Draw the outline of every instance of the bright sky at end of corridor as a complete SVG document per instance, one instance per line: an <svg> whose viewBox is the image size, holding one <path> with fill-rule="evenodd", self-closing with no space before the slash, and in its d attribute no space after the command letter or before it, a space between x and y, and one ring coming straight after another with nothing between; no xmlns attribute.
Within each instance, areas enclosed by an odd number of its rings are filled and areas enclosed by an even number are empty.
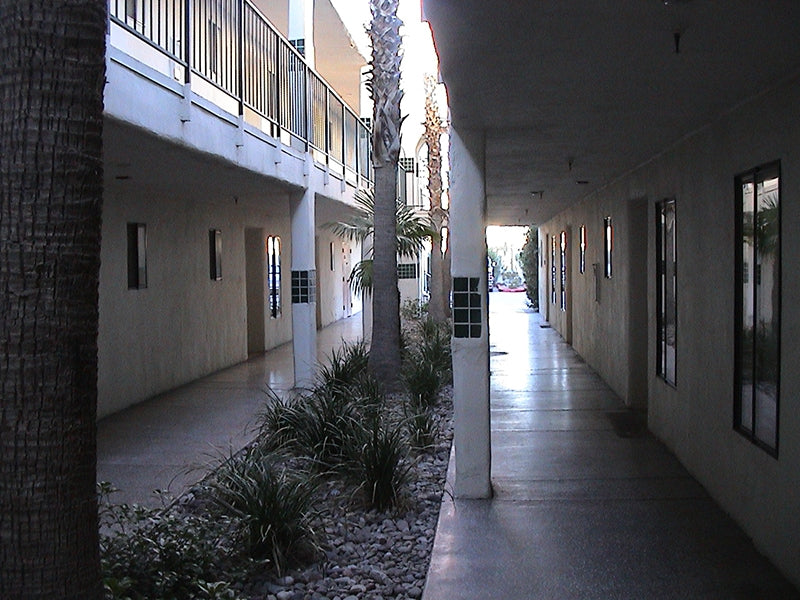
<svg viewBox="0 0 800 600"><path fill-rule="evenodd" d="M511 246L521 248L525 241L525 235L528 229L526 226L487 226L486 231L487 245L489 248L502 246L507 243Z"/></svg>

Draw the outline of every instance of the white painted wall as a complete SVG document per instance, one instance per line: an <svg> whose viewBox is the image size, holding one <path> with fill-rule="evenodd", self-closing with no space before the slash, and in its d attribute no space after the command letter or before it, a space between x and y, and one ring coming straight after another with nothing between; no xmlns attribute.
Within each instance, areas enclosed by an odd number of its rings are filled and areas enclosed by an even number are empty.
<svg viewBox="0 0 800 600"><path fill-rule="evenodd" d="M102 417L162 391L172 388L247 358L247 319L245 273L245 227L259 227L289 239L286 198L265 199L263 207L238 205L231 199L155 197L144 195L115 196L107 194L104 201L101 259L100 294L98 413ZM130 222L147 224L147 289L127 288L127 248L126 225ZM208 229L219 229L222 233L222 281L210 280ZM291 338L291 320L286 316L281 322L268 323L264 333L265 348L273 347Z"/></svg>
<svg viewBox="0 0 800 600"><path fill-rule="evenodd" d="M577 253L573 252L574 346L624 398L630 399L630 373L643 371L646 381L649 425L753 539L759 549L778 565L796 584L800 584L800 556L797 544L800 528L800 408L795 400L800 394L800 347L792 342L800 336L800 270L793 268L800 258L800 239L793 233L800 228L800 123L796 108L800 103L800 79L796 78L745 103L540 228L541 237L570 223L575 244L580 223L588 225L587 274L577 275ZM776 460L733 430L734 375L735 219L734 176L779 158L782 171L782 344L781 351L780 452ZM656 376L655 257L655 202L670 197L676 198L678 249L678 321L677 388L672 388ZM601 282L601 301L594 302L591 263L601 262L601 232L603 215L613 215L615 230L615 277ZM633 254L644 252L646 243L647 322L630 321L631 305L636 296L630 292L630 247L639 246ZM629 352L639 327L645 327L647 342L646 360ZM632 222L631 203L646 202L648 213L644 227ZM551 309L551 323L560 330L562 317ZM549 275L543 272L542 287L548 283Z"/></svg>
<svg viewBox="0 0 800 600"><path fill-rule="evenodd" d="M246 230L282 237L282 317L272 320L267 312L255 337L264 339L257 349L267 349L292 339L292 309L290 291L293 238L310 238L310 263L301 267L314 269L313 208L310 214L311 231L299 228L292 234L290 192L296 197L300 189L343 208L352 204L355 189L300 150L281 143L254 124L232 114L229 108L177 81L163 65L150 66L125 53L119 28L112 28L107 56L107 84L105 89L106 141L106 175L100 296L99 369L99 417L106 415L154 395L248 358L247 285L246 264L259 250L246 252ZM127 222L146 223L148 239L148 288L141 290L127 290L127 226ZM208 230L221 229L223 241L222 281L210 280ZM312 330L317 326L313 312L307 320ZM324 283L319 294L331 295ZM270 309L265 296L263 310Z"/></svg>

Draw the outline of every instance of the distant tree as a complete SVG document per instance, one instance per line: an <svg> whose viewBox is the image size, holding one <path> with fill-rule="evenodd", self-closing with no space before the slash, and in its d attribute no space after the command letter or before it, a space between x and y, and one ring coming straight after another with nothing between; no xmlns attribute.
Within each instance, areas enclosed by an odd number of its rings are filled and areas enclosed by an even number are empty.
<svg viewBox="0 0 800 600"><path fill-rule="evenodd" d="M0 561L0 597L4 600L56 599L95 600L101 598L96 495L96 433L98 296L103 169L102 164L102 122L107 0L0 0Z"/></svg>
<svg viewBox="0 0 800 600"><path fill-rule="evenodd" d="M526 236L526 240L519 254L519 258L523 273L523 277L526 288L526 293L532 307L538 310L539 305L538 294L538 263L539 259L538 240L538 231L536 227L529 227Z"/></svg>
<svg viewBox="0 0 800 600"><path fill-rule="evenodd" d="M400 107L403 92L400 87L401 38L399 29L403 22L397 17L399 0L370 0L372 20L368 31L372 45L371 75L369 84L374 106L372 158L374 174L373 297L373 305L381 308L373 319L369 366L372 373L390 388L397 387L401 364L399 298L397 271L396 221L397 169L401 140L402 121Z"/></svg>
<svg viewBox="0 0 800 600"><path fill-rule="evenodd" d="M445 257L442 248L442 230L448 223L448 211L442 207L443 186L442 181L442 161L441 138L446 129L440 115L440 109L436 99L437 84L433 76L426 76L425 81L425 116L423 137L426 143L428 154L428 187L430 202L429 216L436 234L431 239L431 270L429 314L434 321L441 322L445 321L449 315L449 279L446 275Z"/></svg>

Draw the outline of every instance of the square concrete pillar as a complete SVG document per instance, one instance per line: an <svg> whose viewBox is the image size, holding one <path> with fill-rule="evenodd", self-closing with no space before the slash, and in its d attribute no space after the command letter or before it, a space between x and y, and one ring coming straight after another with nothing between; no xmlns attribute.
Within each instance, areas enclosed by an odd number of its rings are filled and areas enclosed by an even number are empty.
<svg viewBox="0 0 800 600"><path fill-rule="evenodd" d="M313 383L317 365L316 340L317 334L316 311L316 271L315 242L315 197L313 191L305 190L301 195L293 200L291 220L292 233L291 286L292 318L292 334L295 387L308 387Z"/></svg>
<svg viewBox="0 0 800 600"><path fill-rule="evenodd" d="M486 206L484 176L484 141L481 132L453 130L450 137L450 234L453 287L453 337L455 484L455 496L462 498L491 498L491 431L490 414L487 250L485 233L486 223Z"/></svg>

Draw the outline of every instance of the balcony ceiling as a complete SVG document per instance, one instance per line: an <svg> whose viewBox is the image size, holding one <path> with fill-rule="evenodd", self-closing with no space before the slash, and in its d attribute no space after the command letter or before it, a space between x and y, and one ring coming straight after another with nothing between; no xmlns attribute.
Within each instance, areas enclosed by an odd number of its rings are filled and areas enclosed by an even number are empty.
<svg viewBox="0 0 800 600"><path fill-rule="evenodd" d="M424 17L431 22L441 63L442 78L447 85L454 128L483 130L486 142L486 183L489 223L499 224L540 223L652 157L689 133L709 123L730 108L798 72L800 65L800 3L796 0L613 0L550 0L490 2L483 0L423 0ZM680 32L679 53L675 47L674 33Z"/></svg>

